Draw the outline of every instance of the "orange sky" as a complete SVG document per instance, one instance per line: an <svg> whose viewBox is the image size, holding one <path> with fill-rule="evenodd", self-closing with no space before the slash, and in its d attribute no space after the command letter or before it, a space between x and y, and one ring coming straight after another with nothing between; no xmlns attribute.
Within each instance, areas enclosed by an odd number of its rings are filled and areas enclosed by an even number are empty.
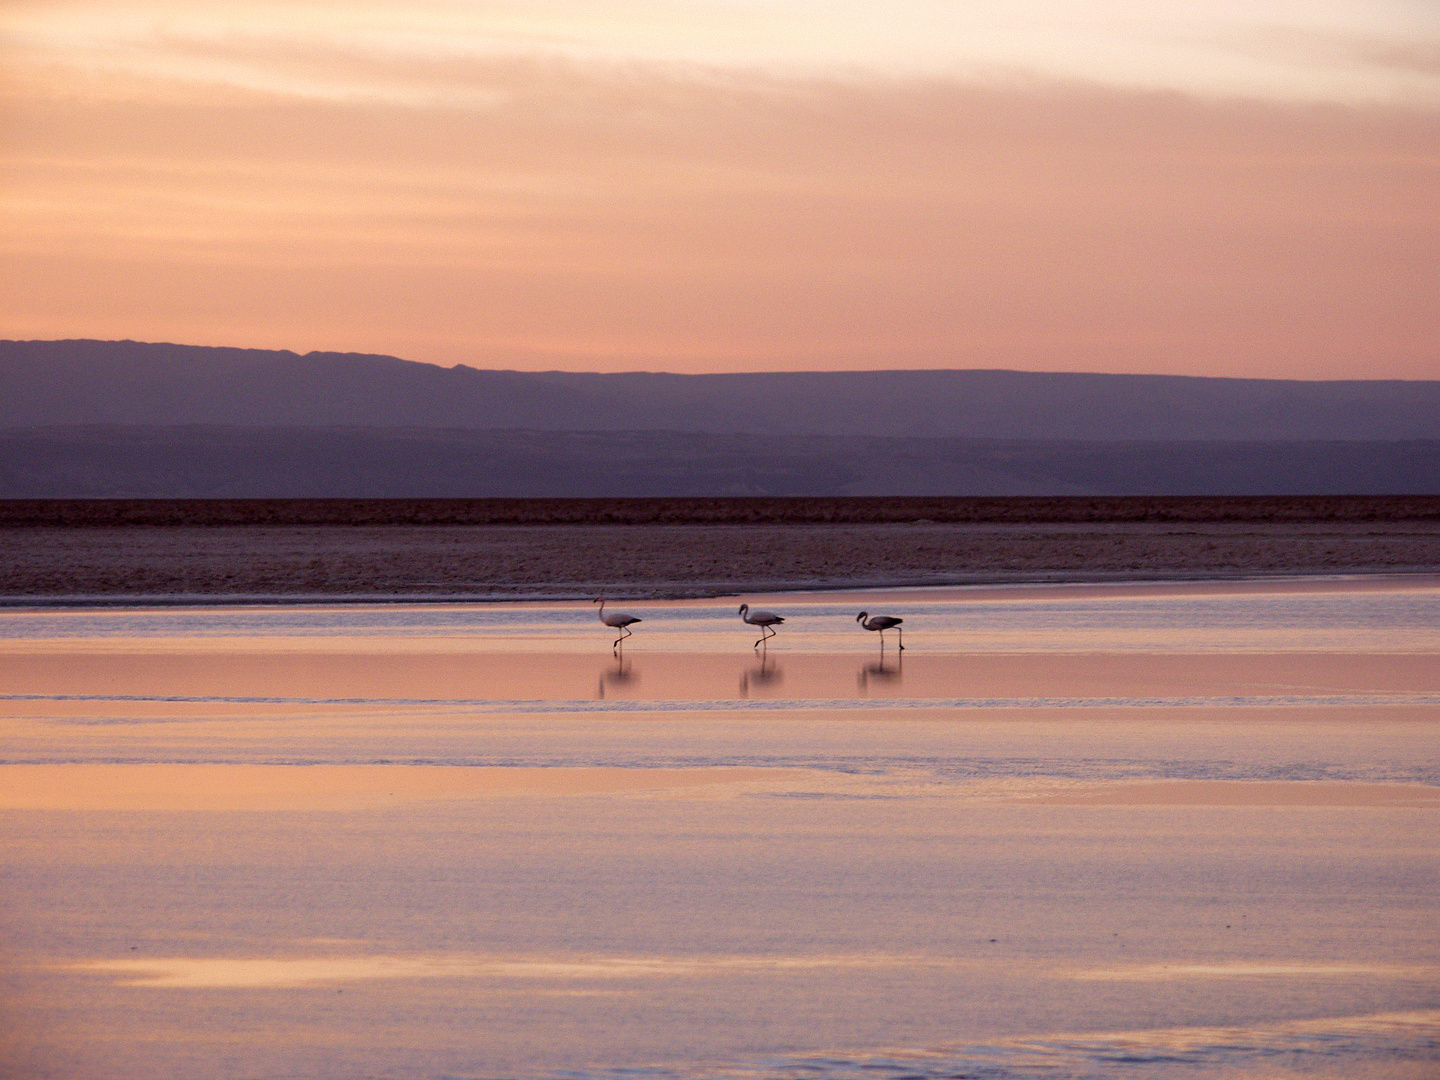
<svg viewBox="0 0 1440 1080"><path fill-rule="evenodd" d="M912 367L985 367L1317 378L1440 376L1440 13L1421 3L1041 3L1010 5L1002 17L960 0L820 4L805 0L471 2L234 4L20 2L3 10L4 220L0 338L88 337L370 352L485 367L698 371Z"/></svg>

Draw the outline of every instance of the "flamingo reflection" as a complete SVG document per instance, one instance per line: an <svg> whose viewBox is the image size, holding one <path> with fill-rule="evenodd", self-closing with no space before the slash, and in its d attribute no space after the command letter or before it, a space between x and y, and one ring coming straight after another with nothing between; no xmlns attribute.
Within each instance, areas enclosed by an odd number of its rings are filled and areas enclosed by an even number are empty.
<svg viewBox="0 0 1440 1080"><path fill-rule="evenodd" d="M639 674L634 672L632 663L624 658L622 653L616 660L614 667L603 669L598 677L596 699L605 699L607 695L607 687L621 689L639 680Z"/></svg>
<svg viewBox="0 0 1440 1080"><path fill-rule="evenodd" d="M758 664L742 673L740 681L739 691L742 698L749 698L752 687L759 691L772 684L779 684L783 679L783 670L763 651Z"/></svg>
<svg viewBox="0 0 1440 1080"><path fill-rule="evenodd" d="M883 650L879 662L864 664L857 674L857 686L863 692L869 692L871 680L882 684L897 685L903 681L903 657L898 654L892 662L887 663Z"/></svg>

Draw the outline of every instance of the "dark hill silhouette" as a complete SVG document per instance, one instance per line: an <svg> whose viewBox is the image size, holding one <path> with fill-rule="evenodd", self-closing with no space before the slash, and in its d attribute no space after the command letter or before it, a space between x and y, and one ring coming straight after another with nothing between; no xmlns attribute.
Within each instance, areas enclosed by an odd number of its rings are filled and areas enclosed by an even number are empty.
<svg viewBox="0 0 1440 1080"><path fill-rule="evenodd" d="M386 356L76 340L51 342L0 342L0 428L76 425L228 425L244 427L371 427L565 431L656 431L843 436L1068 440L1243 440L1272 441L1440 439L1440 381L1301 381L975 370L765 373L719 375L538 373L439 367Z"/></svg>
<svg viewBox="0 0 1440 1080"><path fill-rule="evenodd" d="M558 385L624 399L654 429L903 437L1101 440L1385 440L1440 437L1440 381L1300 381L989 370L894 371L774 373L696 376L643 373L614 374L544 373L541 378Z"/></svg>
<svg viewBox="0 0 1440 1080"><path fill-rule="evenodd" d="M374 498L778 496L1255 495L1440 494L1440 440L1303 442L983 440L778 435L762 441L744 435L371 428L124 427L0 429L0 498Z"/></svg>
<svg viewBox="0 0 1440 1080"><path fill-rule="evenodd" d="M354 424L411 427L550 427L557 418L569 424L597 405L586 401L585 390L549 385L526 373L440 367L380 355L235 349L147 343L75 340L54 342L0 342L0 427L60 424L227 424L243 426L324 426Z"/></svg>

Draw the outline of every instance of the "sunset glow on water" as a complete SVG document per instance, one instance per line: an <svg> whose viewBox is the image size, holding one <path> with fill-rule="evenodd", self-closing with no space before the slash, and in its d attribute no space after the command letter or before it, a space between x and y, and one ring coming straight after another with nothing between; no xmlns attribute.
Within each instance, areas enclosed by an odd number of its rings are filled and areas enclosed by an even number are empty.
<svg viewBox="0 0 1440 1080"><path fill-rule="evenodd" d="M9 0L0 14L0 901L0 1080L1287 1080L1436 1080L1440 1054L1440 321L1433 268L1440 262L1440 7L1411 0L1217 3L930 0L346 0Z"/></svg>
<svg viewBox="0 0 1440 1080"><path fill-rule="evenodd" d="M1440 589L1431 578L1259 584L962 589L746 598L787 618L763 655L730 600L624 605L643 617L619 658L589 604L4 611L0 616L3 729L5 1060L11 1073L63 1076L550 1077L953 1076L1429 1076L1440 1062L1440 952L1436 939ZM854 624L859 607L905 615L905 653Z"/></svg>

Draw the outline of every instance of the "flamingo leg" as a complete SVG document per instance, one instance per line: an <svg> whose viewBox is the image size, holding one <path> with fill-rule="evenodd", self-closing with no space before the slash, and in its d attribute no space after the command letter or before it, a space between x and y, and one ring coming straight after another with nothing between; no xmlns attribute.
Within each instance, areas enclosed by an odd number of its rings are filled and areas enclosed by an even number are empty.
<svg viewBox="0 0 1440 1080"><path fill-rule="evenodd" d="M897 627L897 632L899 635L899 650L902 651L904 650L903 639L903 628Z"/></svg>

